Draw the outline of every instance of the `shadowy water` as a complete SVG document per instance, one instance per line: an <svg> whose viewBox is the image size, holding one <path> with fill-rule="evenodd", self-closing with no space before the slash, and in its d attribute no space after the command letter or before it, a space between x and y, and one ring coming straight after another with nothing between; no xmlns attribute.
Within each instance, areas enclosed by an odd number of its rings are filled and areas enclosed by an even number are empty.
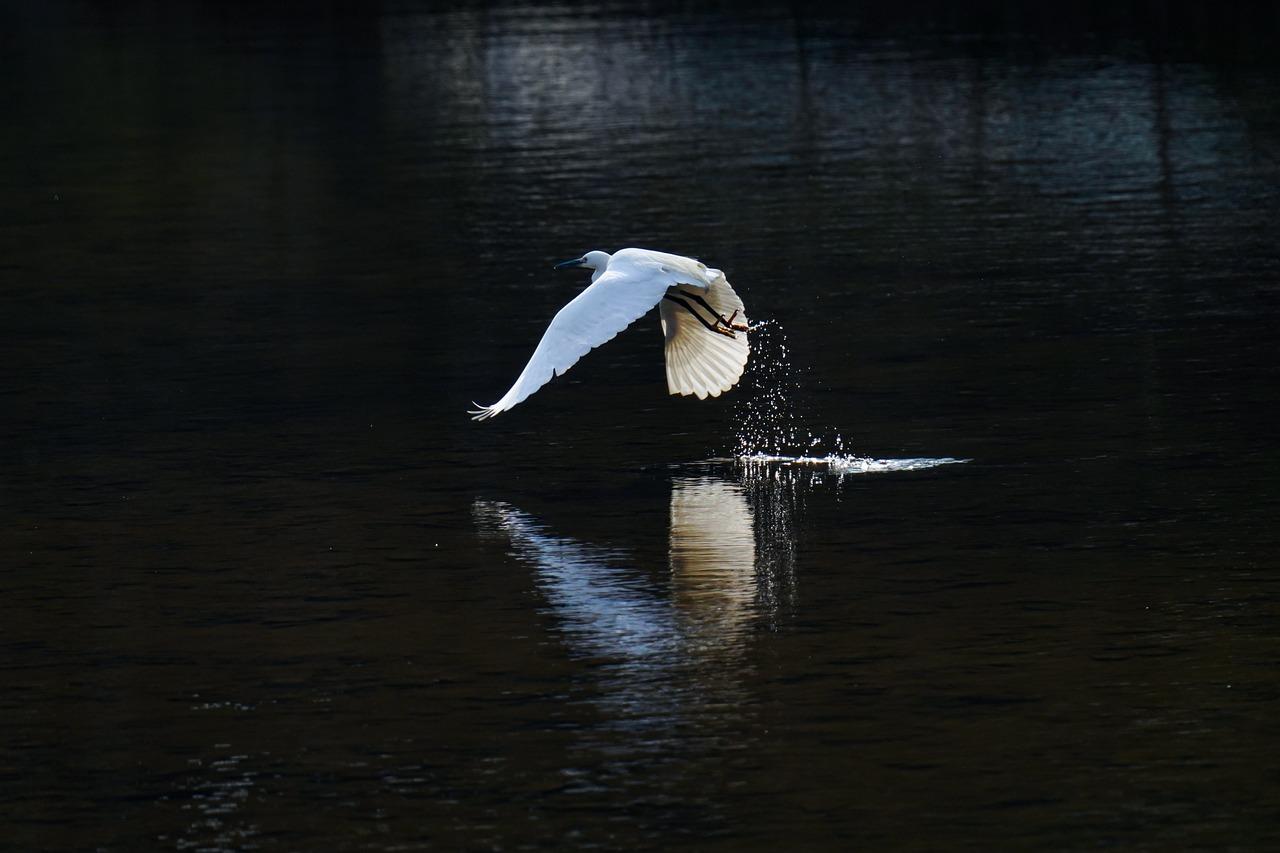
<svg viewBox="0 0 1280 853"><path fill-rule="evenodd" d="M6 518L0 622L0 824L14 849L424 849L1273 848L1280 840L1274 761L1278 698L1277 324L1280 319L1280 93L1274 14L1178 3L1032 12L986 3L845 12L813 5L691 7L382 4L337 10L200 4L29 3L0 10L0 499ZM763 330L741 388L707 402L666 396L656 318L644 320L506 415L478 425L464 411L510 386L549 318L583 283L549 265L586 250L632 245L694 254L725 270Z"/></svg>

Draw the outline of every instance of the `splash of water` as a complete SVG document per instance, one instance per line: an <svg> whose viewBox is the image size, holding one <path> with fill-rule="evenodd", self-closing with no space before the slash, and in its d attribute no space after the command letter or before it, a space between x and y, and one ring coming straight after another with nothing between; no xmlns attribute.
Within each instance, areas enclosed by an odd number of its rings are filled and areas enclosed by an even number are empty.
<svg viewBox="0 0 1280 853"><path fill-rule="evenodd" d="M751 331L753 356L743 383L745 393L740 398L735 410L735 421L737 425L737 447L734 455L739 458L759 454L782 455L799 451L804 443L812 443L813 435L799 423L794 402L801 385L790 361L790 352L785 333L778 321L767 320L753 326Z"/></svg>
<svg viewBox="0 0 1280 853"><path fill-rule="evenodd" d="M943 465L964 463L971 460L951 457L924 457L889 459L878 459L853 455L830 454L822 456L791 456L760 454L739 456L737 460L746 467L776 465L792 466L816 469L824 468L831 473L844 474L875 473L922 470Z"/></svg>
<svg viewBox="0 0 1280 853"><path fill-rule="evenodd" d="M890 459L876 459L849 452L840 433L830 428L815 432L804 423L799 415L800 378L790 359L790 351L785 332L776 320L766 320L752 327L752 359L735 412L737 430L734 457L748 475L760 476L765 468L793 467L842 475L918 470L970 461L951 457Z"/></svg>

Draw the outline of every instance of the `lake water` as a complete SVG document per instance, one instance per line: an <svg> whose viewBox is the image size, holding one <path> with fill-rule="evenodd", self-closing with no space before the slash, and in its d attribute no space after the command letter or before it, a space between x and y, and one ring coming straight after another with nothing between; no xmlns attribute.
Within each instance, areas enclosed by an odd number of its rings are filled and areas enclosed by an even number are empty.
<svg viewBox="0 0 1280 853"><path fill-rule="evenodd" d="M251 6L66 3L11 10L0 45L0 385L4 566L0 600L0 826L13 850L810 849L1273 849L1280 845L1280 531L1277 328L1280 318L1280 91L1274 16L1120 4L1108 18L949 9L944 3L851 16L798 5L690 9L519 5L264 12ZM476 424L464 412L505 392L551 317L585 282L550 265L592 249L634 245L691 254L725 270L761 329L748 375L736 391L705 403L666 395L657 318L647 318L509 413Z"/></svg>

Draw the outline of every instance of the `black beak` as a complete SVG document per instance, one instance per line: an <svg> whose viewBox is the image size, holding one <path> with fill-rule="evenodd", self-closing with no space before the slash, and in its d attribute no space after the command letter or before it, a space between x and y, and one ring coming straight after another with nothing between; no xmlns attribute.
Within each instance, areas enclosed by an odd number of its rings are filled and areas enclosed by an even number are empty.
<svg viewBox="0 0 1280 853"><path fill-rule="evenodd" d="M563 269L581 266L585 264L585 257L569 260L568 260L555 264L553 268L556 269Z"/></svg>

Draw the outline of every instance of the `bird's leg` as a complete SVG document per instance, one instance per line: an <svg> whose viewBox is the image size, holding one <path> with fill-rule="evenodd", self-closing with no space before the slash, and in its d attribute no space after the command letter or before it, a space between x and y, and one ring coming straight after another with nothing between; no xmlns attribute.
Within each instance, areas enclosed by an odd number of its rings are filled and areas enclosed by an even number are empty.
<svg viewBox="0 0 1280 853"><path fill-rule="evenodd" d="M733 330L746 332L749 331L749 326L744 323L738 323L736 324L733 322L739 312L736 308L725 323Z"/></svg>
<svg viewBox="0 0 1280 853"><path fill-rule="evenodd" d="M721 328L721 326L710 322L700 315L691 305L680 298L669 294L664 294L663 298L671 301L683 307L710 331L730 337L737 337L731 328ZM705 306L707 304L701 298L695 296L694 298ZM717 316L718 321L724 319ZM717 313L712 310L713 315Z"/></svg>
<svg viewBox="0 0 1280 853"><path fill-rule="evenodd" d="M744 324L734 324L733 321L739 311L735 310L728 320L717 312L701 295L682 291L682 294L694 300L708 310L716 319L718 324L722 325L727 329L742 331L748 331L748 327Z"/></svg>

